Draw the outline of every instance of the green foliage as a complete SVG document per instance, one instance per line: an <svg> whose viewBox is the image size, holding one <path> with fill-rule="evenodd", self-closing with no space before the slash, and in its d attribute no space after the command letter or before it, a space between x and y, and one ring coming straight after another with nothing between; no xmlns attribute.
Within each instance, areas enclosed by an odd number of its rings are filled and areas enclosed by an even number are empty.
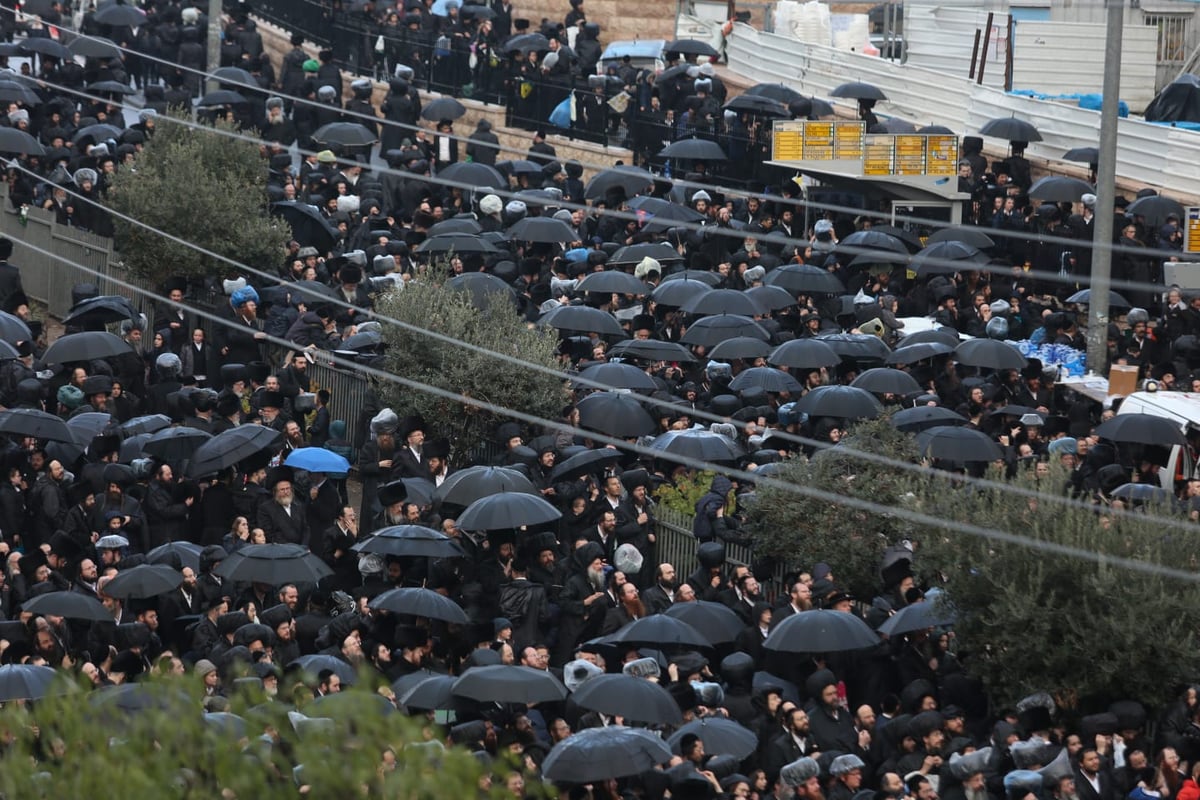
<svg viewBox="0 0 1200 800"><path fill-rule="evenodd" d="M390 324L383 329L387 348L387 369L396 375L499 406L550 419L558 419L566 400L563 379L463 348L437 342L425 335ZM431 272L429 280L409 282L403 290L393 291L376 299L377 312L460 341L556 369L556 337L550 332L530 327L505 300L497 300L481 310L472 304L471 294L443 287L444 272ZM487 411L453 400L390 383L380 388L384 401L399 414L420 413L429 426L450 437L455 458L491 439L497 426L508 419L502 412Z"/></svg>
<svg viewBox="0 0 1200 800"><path fill-rule="evenodd" d="M708 492L716 473L710 471L688 472L673 482L662 484L654 493L654 497L661 506L686 515L694 515L697 502ZM726 511L731 514L736 512L736 493L731 489Z"/></svg>
<svg viewBox="0 0 1200 800"><path fill-rule="evenodd" d="M160 121L134 169L119 170L110 189L107 204L123 214L230 259L270 272L281 259L292 231L285 222L269 217L265 209L267 169L255 144L173 123L168 116ZM117 249L133 276L156 285L172 276L205 276L230 272L228 265L168 239L147 228L114 218ZM233 130L228 123L217 122L217 129Z"/></svg>
<svg viewBox="0 0 1200 800"><path fill-rule="evenodd" d="M245 721L244 731L205 722L201 709L201 685L194 676L154 679L148 686L157 701L145 710L125 711L98 702L104 694L75 692L42 700L30 706L7 704L0 712L0 731L6 742L0 774L0 794L6 797L85 797L100 787L128 798L293 798L304 785L310 797L402 797L420 800L478 796L482 765L462 748L443 749L432 741L442 737L420 718L379 713L368 688L352 690L362 702L349 704L350 713L334 714L332 724L295 728L286 716L289 706L240 693L231 698L231 709ZM395 754L395 769L385 768L385 750ZM323 715L311 705L305 709L311 718Z"/></svg>
<svg viewBox="0 0 1200 800"><path fill-rule="evenodd" d="M857 596L870 598L878 590L880 561L884 548L914 534L909 525L885 513L873 513L838 505L766 485L759 489L747 523L759 551L805 569L820 561L829 563L839 583ZM899 506L914 486L908 475L886 466L851 459L835 447L819 453L810 460L799 458L787 462L778 477L782 480L880 504L886 507ZM844 439L848 447L911 462L917 457L913 437L898 431L885 421L877 420L856 425Z"/></svg>

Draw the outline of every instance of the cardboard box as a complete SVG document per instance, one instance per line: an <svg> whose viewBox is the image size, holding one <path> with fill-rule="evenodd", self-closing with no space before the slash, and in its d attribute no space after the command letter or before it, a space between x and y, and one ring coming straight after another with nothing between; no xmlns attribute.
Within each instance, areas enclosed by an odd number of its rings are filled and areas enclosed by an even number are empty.
<svg viewBox="0 0 1200 800"><path fill-rule="evenodd" d="M1114 365L1110 371L1108 392L1109 396L1127 396L1138 390L1138 378L1140 370L1138 366Z"/></svg>

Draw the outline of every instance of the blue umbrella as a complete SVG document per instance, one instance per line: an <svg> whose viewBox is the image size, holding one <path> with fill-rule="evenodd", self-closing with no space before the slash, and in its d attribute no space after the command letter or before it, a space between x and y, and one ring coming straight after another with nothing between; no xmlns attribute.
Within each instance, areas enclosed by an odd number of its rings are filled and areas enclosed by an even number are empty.
<svg viewBox="0 0 1200 800"><path fill-rule="evenodd" d="M334 473L343 474L349 471L350 465L347 459L340 455L321 447L306 447L292 451L285 460L284 465L314 473Z"/></svg>

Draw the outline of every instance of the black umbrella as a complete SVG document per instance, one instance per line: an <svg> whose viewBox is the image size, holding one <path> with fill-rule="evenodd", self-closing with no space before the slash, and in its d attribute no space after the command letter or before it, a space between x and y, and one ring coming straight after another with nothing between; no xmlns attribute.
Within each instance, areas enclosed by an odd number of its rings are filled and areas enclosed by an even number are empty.
<svg viewBox="0 0 1200 800"><path fill-rule="evenodd" d="M542 175L542 165L535 162L524 159L517 159L497 162L496 168L504 174L517 175L525 174L530 175Z"/></svg>
<svg viewBox="0 0 1200 800"><path fill-rule="evenodd" d="M220 67L211 73L211 77L218 80L223 84L238 86L250 89L257 89L261 88L259 84L252 74L242 68L229 66Z"/></svg>
<svg viewBox="0 0 1200 800"><path fill-rule="evenodd" d="M1178 423L1168 418L1139 413L1118 414L1096 428L1095 433L1100 437L1114 442L1169 446L1175 445L1186 446L1187 441Z"/></svg>
<svg viewBox="0 0 1200 800"><path fill-rule="evenodd" d="M886 359L886 364L912 364L922 360L954 352L956 346L943 342L921 342L903 346L893 351Z"/></svg>
<svg viewBox="0 0 1200 800"><path fill-rule="evenodd" d="M1109 306L1119 308L1132 308L1131 303L1116 291L1109 290ZM1080 304L1090 304L1090 288L1079 291L1069 296L1064 302Z"/></svg>
<svg viewBox="0 0 1200 800"><path fill-rule="evenodd" d="M956 620L956 616L949 604L939 599L917 602L906 606L879 625L878 632L892 637L911 632L950 625Z"/></svg>
<svg viewBox="0 0 1200 800"><path fill-rule="evenodd" d="M906 248L904 253L876 250L861 252L853 257L847 266L852 269L874 269L885 264L908 264L909 256Z"/></svg>
<svg viewBox="0 0 1200 800"><path fill-rule="evenodd" d="M133 352L132 346L120 337L104 331L87 331L63 336L54 341L47 349L42 358L42 363L60 365L80 361L98 360Z"/></svg>
<svg viewBox="0 0 1200 800"><path fill-rule="evenodd" d="M878 400L869 392L860 388L837 385L819 386L806 394L796 402L796 410L814 416L823 416L844 419L873 419L883 411Z"/></svg>
<svg viewBox="0 0 1200 800"><path fill-rule="evenodd" d="M594 333L610 336L624 336L624 331L619 322L610 314L597 308L586 306L563 305L558 306L542 316L538 322L563 331L572 331L582 333Z"/></svg>
<svg viewBox="0 0 1200 800"><path fill-rule="evenodd" d="M421 113L422 118L433 121L440 121L445 119L454 120L458 119L466 113L466 109L464 105L453 98L447 97L440 97L423 106Z"/></svg>
<svg viewBox="0 0 1200 800"><path fill-rule="evenodd" d="M754 337L735 337L719 343L708 352L708 357L713 360L751 359L764 358L771 353L772 349L770 344Z"/></svg>
<svg viewBox="0 0 1200 800"><path fill-rule="evenodd" d="M389 590L378 595L368 603L369 608L379 611L386 611L396 614L440 620L454 624L468 624L469 620L463 608L446 596L430 589L405 587Z"/></svg>
<svg viewBox="0 0 1200 800"><path fill-rule="evenodd" d="M471 503L458 518L458 524L462 529L472 531L503 530L533 526L555 521L562 517L561 512L551 504L539 496L520 492L508 492L481 498Z"/></svg>
<svg viewBox="0 0 1200 800"><path fill-rule="evenodd" d="M495 167L477 162L456 162L438 170L437 178L463 185L467 188L474 187L476 191L483 189L507 189L508 183Z"/></svg>
<svg viewBox="0 0 1200 800"><path fill-rule="evenodd" d="M27 38L21 41L18 46L22 52L32 54L64 60L70 60L74 55L71 50L57 41L49 38L35 37L37 38Z"/></svg>
<svg viewBox="0 0 1200 800"><path fill-rule="evenodd" d="M764 96L742 94L732 99L724 105L722 109L751 114L784 118L790 116L789 110L783 103Z"/></svg>
<svg viewBox="0 0 1200 800"><path fill-rule="evenodd" d="M923 126L917 130L917 134L932 135L954 135L956 132L945 126L933 124L929 125Z"/></svg>
<svg viewBox="0 0 1200 800"><path fill-rule="evenodd" d="M168 689L163 685L147 683L128 683L121 685L108 685L90 693L88 700L90 705L101 711L132 713L150 711L168 712L172 714L187 713L195 714L194 704L187 693L180 689L176 690Z"/></svg>
<svg viewBox="0 0 1200 800"><path fill-rule="evenodd" d="M0 153L22 154L40 156L45 155L46 149L33 137L24 131L14 128L0 128Z"/></svg>
<svg viewBox="0 0 1200 800"><path fill-rule="evenodd" d="M520 51L524 53L548 51L550 47L549 41L545 36L539 33L529 33L514 36L505 41L503 48L504 52Z"/></svg>
<svg viewBox="0 0 1200 800"><path fill-rule="evenodd" d="M650 448L656 451L694 460L716 462L734 461L739 457L739 449L734 441L723 436L706 430L694 429L669 431L655 438Z"/></svg>
<svg viewBox="0 0 1200 800"><path fill-rule="evenodd" d="M645 223L642 229L644 233L659 233L682 225L703 223L706 219L704 215L690 207L661 198L648 196L638 196L629 201L630 208L637 212L639 219ZM646 253L662 263L682 260L677 251L667 243L659 242L652 245L646 244L626 246L628 249L637 248L656 247L663 253L664 259L652 253ZM609 264L615 263L610 259Z"/></svg>
<svg viewBox="0 0 1200 800"><path fill-rule="evenodd" d="M632 275L618 270L608 270L604 271L588 273L575 287L575 292L589 292L644 295L651 293L651 288L643 282Z"/></svg>
<svg viewBox="0 0 1200 800"><path fill-rule="evenodd" d="M1032 199L1054 202L1079 202L1082 196L1094 192L1095 188L1085 181L1075 178L1064 176L1045 176L1037 180L1030 188L1027 195Z"/></svg>
<svg viewBox="0 0 1200 800"><path fill-rule="evenodd" d="M114 421L112 415L104 412L86 412L70 417L67 421L67 426L75 437L75 443L84 446L90 444L93 438L101 433Z"/></svg>
<svg viewBox="0 0 1200 800"><path fill-rule="evenodd" d="M435 491L434 496L435 503L448 504L465 507L484 497L506 493L523 493L533 495L537 494L537 490L527 476L515 470L502 467L480 466L470 467L451 473Z"/></svg>
<svg viewBox="0 0 1200 800"><path fill-rule="evenodd" d="M768 357L768 362L774 365L798 369L816 369L836 366L842 361L837 352L827 343L818 339L794 339L777 346Z"/></svg>
<svg viewBox="0 0 1200 800"><path fill-rule="evenodd" d="M663 283L679 280L686 280L699 281L708 284L711 288L715 288L720 284L723 279L719 274L707 270L688 269L672 273L663 277Z"/></svg>
<svg viewBox="0 0 1200 800"><path fill-rule="evenodd" d="M59 417L40 410L28 408L12 408L0 412L0 432L11 437L28 437L40 440L74 443L75 438L67 424Z"/></svg>
<svg viewBox="0 0 1200 800"><path fill-rule="evenodd" d="M189 477L200 477L216 473L234 466L245 459L281 444L283 436L280 431L260 425L249 424L240 426L220 433L196 449L186 471Z"/></svg>
<svg viewBox="0 0 1200 800"><path fill-rule="evenodd" d="M98 123L92 125L86 126L76 131L72 138L72 143L77 144L89 140L93 142L98 142L110 139L118 139L124 131L110 124L104 123Z"/></svg>
<svg viewBox="0 0 1200 800"><path fill-rule="evenodd" d="M104 622L113 622L113 615L99 601L82 593L71 591L54 591L32 597L23 603L21 610L36 615L59 616L70 619Z"/></svg>
<svg viewBox="0 0 1200 800"><path fill-rule="evenodd" d="M1095 147L1081 147L1068 150L1061 158L1067 161L1086 163L1090 165L1097 165L1099 161L1099 150Z"/></svg>
<svg viewBox="0 0 1200 800"><path fill-rule="evenodd" d="M714 161L722 161L727 160L727 156L723 149L715 142L703 139L694 138L679 140L668 146L658 153L659 157L676 159Z"/></svg>
<svg viewBox="0 0 1200 800"><path fill-rule="evenodd" d="M703 58L712 58L720 55L709 43L695 39L677 39L664 46L664 52L669 53L677 53L683 55L691 55Z"/></svg>
<svg viewBox="0 0 1200 800"><path fill-rule="evenodd" d="M734 720L719 716L696 719L678 729L668 740L668 744L674 753L679 753L684 737L691 735L699 737L703 742L706 753L732 756L739 760L747 758L757 750L757 734Z"/></svg>
<svg viewBox="0 0 1200 800"><path fill-rule="evenodd" d="M912 134L916 132L917 126L911 122L898 118L888 118L870 127L868 133L897 134Z"/></svg>
<svg viewBox="0 0 1200 800"><path fill-rule="evenodd" d="M591 200L602 199L611 191L619 188L627 198L639 195L653 187L656 176L648 171L641 168L629 166L622 166L605 170L596 174L588 183L585 190L585 199Z"/></svg>
<svg viewBox="0 0 1200 800"><path fill-rule="evenodd" d="M446 283L451 290L466 292L470 295L472 304L478 308L488 308L493 299L499 297L515 305L517 301L515 290L499 277L489 273L469 272L454 277Z"/></svg>
<svg viewBox="0 0 1200 800"><path fill-rule="evenodd" d="M912 232L900 227L889 225L873 225L871 229L877 232L885 233L901 240L908 247L911 252L915 252L921 249L922 243L920 239Z"/></svg>
<svg viewBox="0 0 1200 800"><path fill-rule="evenodd" d="M315 583L334 572L321 559L302 546L293 544L245 545L219 564L214 572L223 578L234 581L262 583L272 585L287 583Z"/></svg>
<svg viewBox="0 0 1200 800"><path fill-rule="evenodd" d="M32 334L27 325L23 320L11 313L0 311L0 339L7 343L13 343L32 340Z"/></svg>
<svg viewBox="0 0 1200 800"><path fill-rule="evenodd" d="M1165 224L1170 216L1181 222L1186 219L1184 208L1180 203L1172 199L1159 195L1150 195L1136 200L1127 207L1126 213L1130 215L1143 216L1147 224L1155 228L1160 227Z"/></svg>
<svg viewBox="0 0 1200 800"><path fill-rule="evenodd" d="M1134 483L1127 483L1116 488L1110 493L1111 497L1139 504L1165 504L1175 500L1175 496L1166 488L1154 484Z"/></svg>
<svg viewBox="0 0 1200 800"><path fill-rule="evenodd" d="M680 340L683 344L714 346L727 339L737 336L748 336L768 341L771 337L765 329L748 316L732 314L717 314L701 318L689 325Z"/></svg>
<svg viewBox="0 0 1200 800"><path fill-rule="evenodd" d="M685 347L677 343L651 339L642 340L636 339L620 341L609 350L610 357L632 358L650 361L660 361L690 363L696 360L693 354Z"/></svg>
<svg viewBox="0 0 1200 800"><path fill-rule="evenodd" d="M14 80L0 79L0 102L11 103L18 103L31 108L41 104L41 98L27 86Z"/></svg>
<svg viewBox="0 0 1200 800"><path fill-rule="evenodd" d="M609 266L624 266L640 264L647 257L652 258L660 263L660 265L682 262L684 258L675 249L665 242L631 244L620 248L605 262Z"/></svg>
<svg viewBox="0 0 1200 800"><path fill-rule="evenodd" d="M379 140L375 131L358 122L332 122L318 128L312 135L313 140L319 144L328 146L333 145L344 147L364 147L373 144Z"/></svg>
<svg viewBox="0 0 1200 800"><path fill-rule="evenodd" d="M177 589L183 582L183 575L173 568L162 564L141 564L130 569L120 571L105 587L104 594L118 599L141 598L150 598Z"/></svg>
<svg viewBox="0 0 1200 800"><path fill-rule="evenodd" d="M845 286L837 276L827 270L808 264L788 264L771 271L765 277L764 284L778 286L794 294L840 294L845 292Z"/></svg>
<svg viewBox="0 0 1200 800"><path fill-rule="evenodd" d="M769 285L762 285L749 288L745 291L764 311L774 311L792 307L797 305L797 300L787 290L777 286Z"/></svg>
<svg viewBox="0 0 1200 800"><path fill-rule="evenodd" d="M401 479L407 492L407 500L423 507L432 506L436 484L430 479L416 477Z"/></svg>
<svg viewBox="0 0 1200 800"><path fill-rule="evenodd" d="M477 235L482 232L482 228L479 223L472 219L451 218L435 224L428 229L428 235L432 236L450 234L456 234Z"/></svg>
<svg viewBox="0 0 1200 800"><path fill-rule="evenodd" d="M647 730L611 725L606 727L589 728L574 734L559 742L552 748L541 766L544 779L565 783L593 782L636 775L671 761L672 753L661 737Z"/></svg>
<svg viewBox="0 0 1200 800"><path fill-rule="evenodd" d="M312 654L299 657L289 662L288 667L295 667L307 674L315 677L325 670L329 670L338 675L343 684L353 684L357 678L357 673L349 663L332 655L320 654Z"/></svg>
<svg viewBox="0 0 1200 800"><path fill-rule="evenodd" d="M430 237L416 247L414 252L423 253L437 253L444 254L452 252L458 254L470 253L483 254L490 254L498 252L496 247L487 241L477 236L458 234L446 234Z"/></svg>
<svg viewBox="0 0 1200 800"><path fill-rule="evenodd" d="M561 220L550 217L527 217L520 220L508 230L508 235L512 240L551 244L558 243L567 243L579 240L580 234Z"/></svg>
<svg viewBox="0 0 1200 800"><path fill-rule="evenodd" d="M915 379L907 373L893 368L873 368L863 372L849 385L853 387L863 389L874 394L904 395L918 392L922 389Z"/></svg>
<svg viewBox="0 0 1200 800"><path fill-rule="evenodd" d="M163 461L177 465L192 458L199 447L213 438L211 434L198 429L187 427L176 427L162 430L152 435L142 446L143 452Z"/></svg>
<svg viewBox="0 0 1200 800"><path fill-rule="evenodd" d="M779 393L783 392L798 393L802 391L803 387L797 379L790 374L774 367L754 367L742 371L731 382L729 388L735 391L740 392L750 388L760 388L770 393Z"/></svg>
<svg viewBox="0 0 1200 800"><path fill-rule="evenodd" d="M105 59L118 59L122 57L121 48L109 39L103 37L89 36L80 36L69 43L68 48L73 55L86 58Z"/></svg>
<svg viewBox="0 0 1200 800"><path fill-rule="evenodd" d="M85 87L85 91L94 94L115 94L120 95L135 94L139 91L131 87L118 81L110 80L90 84Z"/></svg>
<svg viewBox="0 0 1200 800"><path fill-rule="evenodd" d="M976 338L965 341L957 346L955 352L955 360L964 365L993 369L1022 369L1026 364L1026 358L1014 347L1000 340Z"/></svg>
<svg viewBox="0 0 1200 800"><path fill-rule="evenodd" d="M58 670L48 666L29 664L6 664L0 667L0 703L7 703L22 700L38 700L47 696L51 687L59 676ZM71 686L65 680L60 688L65 692Z"/></svg>
<svg viewBox="0 0 1200 800"><path fill-rule="evenodd" d="M938 426L965 425L970 421L952 410L939 406L919 406L914 408L904 409L893 414L890 421L897 429L910 432L917 432Z"/></svg>
<svg viewBox="0 0 1200 800"><path fill-rule="evenodd" d="M146 554L146 561L151 564L169 564L177 557L182 567L191 568L194 572L199 572L200 555L202 548L198 545L184 541L177 541L164 544L154 548Z"/></svg>
<svg viewBox="0 0 1200 800"><path fill-rule="evenodd" d="M1019 418L1028 414L1035 414L1039 416L1044 416L1034 408L1027 406L1013 403L1009 403L989 411L989 416L997 416L1001 415Z"/></svg>
<svg viewBox="0 0 1200 800"><path fill-rule="evenodd" d="M884 361L891 351L883 341L875 336L868 334L833 333L820 335L818 339L828 344L841 358L846 359L873 361Z"/></svg>
<svg viewBox="0 0 1200 800"><path fill-rule="evenodd" d="M550 475L550 481L554 483L570 481L588 475L598 475L621 461L622 455L620 451L609 448L602 449L589 449L570 457L555 466Z"/></svg>
<svg viewBox="0 0 1200 800"><path fill-rule="evenodd" d="M845 248L847 252L857 252L861 250L879 250L890 251L907 256L908 248L901 240L894 236L871 229L866 229L852 233L844 238L839 243L839 248Z"/></svg>
<svg viewBox="0 0 1200 800"><path fill-rule="evenodd" d="M860 82L848 82L838 86L830 92L830 96L841 98L882 101L888 99L883 91L871 84Z"/></svg>
<svg viewBox="0 0 1200 800"><path fill-rule="evenodd" d="M571 696L577 706L611 716L618 716L633 721L652 724L677 725L682 723L682 715L678 705L670 693L659 684L640 678L623 674L606 674L588 678Z"/></svg>
<svg viewBox="0 0 1200 800"><path fill-rule="evenodd" d="M1010 116L1011 117L994 119L987 122L980 128L980 133L985 136L1007 140L1011 142L1033 142L1042 141L1042 137L1036 128L1029 122Z"/></svg>
<svg viewBox="0 0 1200 800"><path fill-rule="evenodd" d="M838 652L872 647L879 642L879 637L861 618L851 613L829 610L810 610L791 615L777 625L763 643L764 648L781 652L802 653L821 653Z"/></svg>
<svg viewBox="0 0 1200 800"><path fill-rule="evenodd" d="M397 691L397 702L404 707L411 709L434 710L451 710L455 708L457 702L452 690L459 676L449 675L426 675L415 685L409 688L402 694ZM395 683L392 688L395 692Z"/></svg>
<svg viewBox="0 0 1200 800"><path fill-rule="evenodd" d="M119 455L119 463L126 464L130 464L134 460L143 457L142 445L148 440L151 434L144 433L127 436L122 442Z"/></svg>
<svg viewBox="0 0 1200 800"><path fill-rule="evenodd" d="M766 83L756 85L746 90L745 95L764 97L778 102L786 106L794 101L808 99L798 91L780 83Z"/></svg>
<svg viewBox="0 0 1200 800"><path fill-rule="evenodd" d="M91 324L101 325L128 320L136 322L140 320L140 313L127 298L116 295L105 295L87 299L75 304L63 320L64 325L85 326Z"/></svg>
<svg viewBox="0 0 1200 800"><path fill-rule="evenodd" d="M322 253L327 253L331 250L338 233L321 214L315 206L297 201L279 201L270 204L270 214L284 219L291 228L293 238L303 246L312 246Z"/></svg>
<svg viewBox="0 0 1200 800"><path fill-rule="evenodd" d="M652 291L650 298L659 305L674 307L682 307L696 298L715 290L711 285L703 281L689 279L685 280L665 280Z"/></svg>
<svg viewBox="0 0 1200 800"><path fill-rule="evenodd" d="M672 617L688 624L704 636L707 641L714 645L726 644L734 641L740 632L745 627L738 615L722 603L697 600L693 602L673 604L664 612L666 616Z"/></svg>
<svg viewBox="0 0 1200 800"><path fill-rule="evenodd" d="M407 524L387 527L377 531L368 538L353 545L351 549L358 552L405 557L448 558L462 557L464 553L460 545L455 541L441 532L421 525L411 525Z"/></svg>
<svg viewBox="0 0 1200 800"><path fill-rule="evenodd" d="M988 261L988 257L977 248L959 241L941 241L924 248L913 257L911 264L912 269L916 271L918 279L936 275L946 275L962 272L979 270Z"/></svg>
<svg viewBox="0 0 1200 800"><path fill-rule="evenodd" d="M942 327L925 330L906 335L900 342L901 347L906 347L917 344L934 342L948 345L952 348L957 347L961 340L956 330Z"/></svg>
<svg viewBox="0 0 1200 800"><path fill-rule="evenodd" d="M918 435L917 442L920 453L925 457L958 463L985 462L1003 459L1004 453L998 444L980 430L958 426L935 426L922 431Z"/></svg>
<svg viewBox="0 0 1200 800"><path fill-rule="evenodd" d="M762 309L748 296L743 292L732 289L715 289L709 292L699 293L681 307L684 312L699 316L726 314L740 315L746 317L752 317L763 312Z"/></svg>
<svg viewBox="0 0 1200 800"><path fill-rule="evenodd" d="M580 400L577 405L580 415L580 426L617 438L630 438L652 434L657 426L656 422L643 405L631 394L619 392L595 392Z"/></svg>
<svg viewBox="0 0 1200 800"><path fill-rule="evenodd" d="M454 684L453 694L481 702L529 704L562 701L569 693L561 681L548 671L522 666L493 665L469 668Z"/></svg>
<svg viewBox="0 0 1200 800"><path fill-rule="evenodd" d="M124 437L129 437L139 434L152 434L170 426L172 422L168 416L161 414L154 414L135 417L119 425L119 430Z"/></svg>
<svg viewBox="0 0 1200 800"><path fill-rule="evenodd" d="M196 103L198 107L203 108L216 107L230 105L241 105L248 104L249 100L239 93L235 91L224 89L219 89L207 93L200 98Z"/></svg>
<svg viewBox="0 0 1200 800"><path fill-rule="evenodd" d="M995 246L995 241L976 226L959 225L942 228L930 235L926 241L929 246L942 242L957 242L982 251Z"/></svg>

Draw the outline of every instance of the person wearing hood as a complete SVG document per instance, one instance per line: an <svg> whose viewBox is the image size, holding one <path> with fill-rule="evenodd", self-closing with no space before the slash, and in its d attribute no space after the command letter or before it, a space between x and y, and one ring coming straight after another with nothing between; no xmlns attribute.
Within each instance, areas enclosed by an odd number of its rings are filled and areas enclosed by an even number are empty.
<svg viewBox="0 0 1200 800"><path fill-rule="evenodd" d="M569 576L559 596L561 613L557 645L553 662L557 666L568 662L578 642L598 636L609 606L606 602L604 560L602 547L593 541L574 550L570 557L569 566Z"/></svg>
<svg viewBox="0 0 1200 800"><path fill-rule="evenodd" d="M223 363L237 363L246 364L262 360L260 341L265 338L257 315L258 297L257 291L251 286L243 286L233 290L230 296L229 315L235 324L231 326L219 326L215 347Z"/></svg>
<svg viewBox="0 0 1200 800"><path fill-rule="evenodd" d="M500 150L500 140L493 131L491 122L485 118L479 120L475 130L468 139L466 154L469 160L489 166L495 166Z"/></svg>
<svg viewBox="0 0 1200 800"><path fill-rule="evenodd" d="M353 96L345 105L347 116L346 121L361 125L374 132L377 137L380 133L380 123L370 121L378 117L377 110L372 102L373 84L369 79L361 78L353 81L351 85Z"/></svg>
<svg viewBox="0 0 1200 800"><path fill-rule="evenodd" d="M693 534L699 542L707 542L717 540L737 542L741 539L738 521L727 514L728 496L733 487L732 481L728 477L717 475L713 480L709 490L696 504L696 513L693 525Z"/></svg>
<svg viewBox="0 0 1200 800"><path fill-rule="evenodd" d="M840 705L837 677L829 669L819 669L806 680L805 687L810 699L810 726L817 748L822 752L835 751L842 753L855 752L858 744L858 738L851 713Z"/></svg>

